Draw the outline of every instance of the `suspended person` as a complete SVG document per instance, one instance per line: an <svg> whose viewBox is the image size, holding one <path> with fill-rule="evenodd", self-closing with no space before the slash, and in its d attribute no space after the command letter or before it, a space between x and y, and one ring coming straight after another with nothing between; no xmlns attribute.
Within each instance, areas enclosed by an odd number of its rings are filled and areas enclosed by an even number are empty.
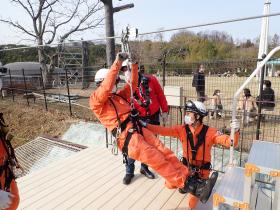
<svg viewBox="0 0 280 210"><path fill-rule="evenodd" d="M122 89L116 91L119 72L122 66L122 62L128 58L127 53L119 53L110 69L101 69L96 73L95 78L97 89L90 95L90 106L95 115L100 121L116 138L118 147L123 152L125 162L128 157L146 164L154 170L165 179L165 186L169 188L185 188L185 184L188 176L188 168L182 164L180 162L171 150L165 147L160 140L155 137L151 131L141 127L137 117L137 112L135 109L131 109L132 104L128 103L128 101L131 97L131 88L133 92L136 90L138 82L138 65L135 63L131 64L131 71L126 71L125 75L127 83Z"/></svg>
<svg viewBox="0 0 280 210"><path fill-rule="evenodd" d="M134 105L136 109L137 109L139 113L139 117L143 120L147 121L151 124L160 125L160 114L162 117L163 124L166 124L168 116L168 105L163 91L157 79L153 75L149 75L145 74L145 70L144 65L140 65L138 76L139 78L138 85L135 91L134 96ZM127 158L127 164L125 164L126 170L126 174L123 179L123 183L127 185L131 183L131 181L134 176L135 164L135 160L131 158ZM147 165L143 163L141 163L140 173L144 175L150 179L154 179L155 177L153 173L149 169ZM125 72L129 69L127 67L128 63L127 61L128 60L124 61L122 66L121 71Z"/></svg>
<svg viewBox="0 0 280 210"><path fill-rule="evenodd" d="M197 100L203 102L204 102L206 97L205 94L205 82L204 65L201 64L199 67L199 69L195 72L193 77L192 86L195 87L197 95Z"/></svg>
<svg viewBox="0 0 280 210"><path fill-rule="evenodd" d="M11 140L13 135L9 134L9 129L5 122L3 117L3 113L0 113L0 141L1 139L0 146L0 158L1 162L0 171L0 209L13 210L17 209L17 208L19 204L19 194L17 185L15 181L15 176L13 171L14 167L19 167L18 163L13 150L10 140Z"/></svg>
<svg viewBox="0 0 280 210"><path fill-rule="evenodd" d="M216 114L216 118L220 118L222 117L222 113L223 107L221 100L221 91L218 89L216 89L213 94L213 96L211 100L211 108L212 110L210 112L210 118L212 119L214 118L214 114Z"/></svg>
<svg viewBox="0 0 280 210"><path fill-rule="evenodd" d="M155 134L158 134L164 136L169 136L177 138L181 141L183 150L183 156L182 161L189 169L189 178L187 183L185 189L179 189L179 192L184 193L188 193L187 200L188 207L192 209L195 208L199 200L203 203L206 203L210 196L218 176L218 172L213 172L209 178L211 170L211 147L216 144L222 145L228 148L231 142L229 136L222 133L215 128L203 124L203 119L208 113L203 103L198 101L188 101L185 106L185 121L183 125L176 125L172 127L165 127L148 124L145 122L141 121L142 125L147 128ZM234 146L237 146L239 137L239 121L231 122L231 126L236 130L234 141Z"/></svg>

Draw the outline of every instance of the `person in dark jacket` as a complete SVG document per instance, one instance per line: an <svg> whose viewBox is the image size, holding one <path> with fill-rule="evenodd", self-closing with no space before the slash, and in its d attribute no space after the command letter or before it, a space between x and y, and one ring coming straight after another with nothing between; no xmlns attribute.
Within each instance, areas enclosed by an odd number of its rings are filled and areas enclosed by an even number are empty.
<svg viewBox="0 0 280 210"><path fill-rule="evenodd" d="M271 87L271 82L268 80L264 80L263 90L262 95L262 99L260 99L259 95L257 98L257 103L261 102L261 107L264 109L273 111L273 110L275 106L275 96L274 91Z"/></svg>
<svg viewBox="0 0 280 210"><path fill-rule="evenodd" d="M197 100L203 102L205 101L205 81L204 66L202 65L200 65L200 67L198 71L194 73L192 84L192 86L196 88L197 96Z"/></svg>

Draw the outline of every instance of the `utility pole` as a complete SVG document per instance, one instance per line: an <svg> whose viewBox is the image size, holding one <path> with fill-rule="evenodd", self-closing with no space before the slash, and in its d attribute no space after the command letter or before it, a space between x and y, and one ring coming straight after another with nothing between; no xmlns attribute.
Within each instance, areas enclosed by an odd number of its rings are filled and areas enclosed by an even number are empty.
<svg viewBox="0 0 280 210"><path fill-rule="evenodd" d="M103 2L105 11L105 19L106 39L106 52L107 62L107 66L111 66L115 58L115 42L114 38L110 38L110 37L114 37L114 24L113 15L116 11L117 12L134 7L134 4L128 4L118 7L113 8L113 5L112 0L100 0Z"/></svg>

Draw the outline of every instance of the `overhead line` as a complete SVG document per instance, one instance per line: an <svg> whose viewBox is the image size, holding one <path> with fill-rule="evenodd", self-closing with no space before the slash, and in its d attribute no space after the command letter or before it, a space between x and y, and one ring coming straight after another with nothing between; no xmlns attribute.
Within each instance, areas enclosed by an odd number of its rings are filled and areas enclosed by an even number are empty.
<svg viewBox="0 0 280 210"><path fill-rule="evenodd" d="M264 17L268 17L279 16L280 14L280 12L276 12L278 13L273 13L265 15L260 15L247 17L241 18L230 19L222 21L219 21L201 24L193 25L189 26L166 29L148 32L140 33L139 32L138 36L142 36L159 33L175 31L180 30L184 30L194 28L210 26L215 25L224 24L228 23L239 22L248 20L259 19ZM41 47L48 47L60 45L62 43L54 43L52 44L39 45L24 47L20 47L5 49L1 49L0 52L5 51L18 50L23 49L27 49ZM93 42L96 41L102 41L108 39L119 39L122 37L120 36L116 36L112 37L107 37L89 40L83 40L83 41ZM77 40L69 42L64 42L63 45L71 44L76 42L81 42L82 40Z"/></svg>

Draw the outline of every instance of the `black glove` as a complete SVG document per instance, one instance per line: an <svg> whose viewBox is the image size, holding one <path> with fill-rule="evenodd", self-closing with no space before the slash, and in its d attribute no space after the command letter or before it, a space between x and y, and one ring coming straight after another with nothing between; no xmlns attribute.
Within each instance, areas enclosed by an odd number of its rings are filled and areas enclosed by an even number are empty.
<svg viewBox="0 0 280 210"><path fill-rule="evenodd" d="M116 60L124 61L124 60L128 59L129 56L128 53L124 52L119 52L116 57Z"/></svg>

